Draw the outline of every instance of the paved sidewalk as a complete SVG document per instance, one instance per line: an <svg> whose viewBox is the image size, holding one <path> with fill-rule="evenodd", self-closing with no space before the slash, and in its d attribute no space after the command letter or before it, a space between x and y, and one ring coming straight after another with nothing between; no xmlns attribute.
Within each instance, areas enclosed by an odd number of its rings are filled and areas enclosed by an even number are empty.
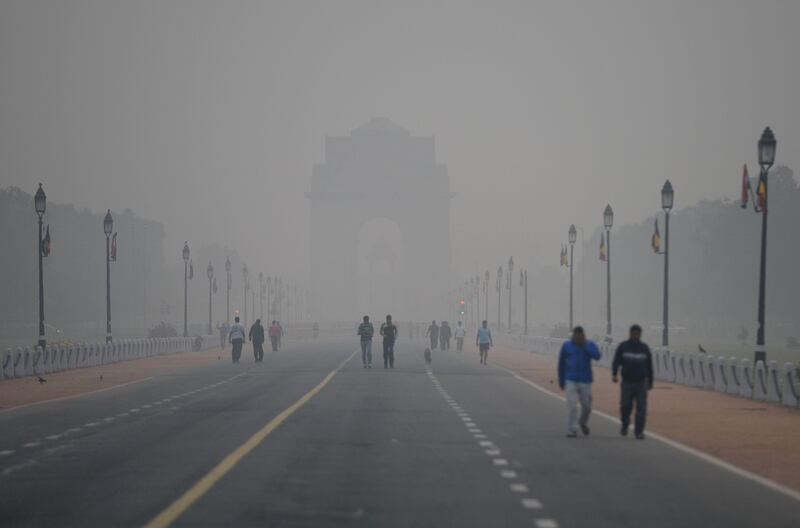
<svg viewBox="0 0 800 528"><path fill-rule="evenodd" d="M647 429L700 450L755 473L800 491L800 410L726 395L710 391L657 381L647 403L649 408ZM557 357L501 346L491 349L489 361L505 367L557 394L562 394L558 387L556 369ZM595 408L618 417L619 387L611 382L610 369L596 367L593 392Z"/></svg>
<svg viewBox="0 0 800 528"><path fill-rule="evenodd" d="M44 374L45 383L40 383L36 376L0 381L0 411L38 402L74 396L143 380L153 376L174 370L221 361L230 361L230 346L224 352L219 348L198 352L189 352L152 357L54 373ZM245 347L243 354L249 351L249 347Z"/></svg>

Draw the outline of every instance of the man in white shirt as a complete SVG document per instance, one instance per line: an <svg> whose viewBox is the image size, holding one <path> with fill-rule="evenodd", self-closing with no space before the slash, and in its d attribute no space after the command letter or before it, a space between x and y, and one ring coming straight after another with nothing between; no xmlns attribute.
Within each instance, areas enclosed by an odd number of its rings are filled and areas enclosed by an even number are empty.
<svg viewBox="0 0 800 528"><path fill-rule="evenodd" d="M463 325L461 321L459 321L456 328L454 332L454 336L456 340L457 346L457 352L461 352L463 349L463 344L466 333L465 327Z"/></svg>
<svg viewBox="0 0 800 528"><path fill-rule="evenodd" d="M240 323L240 318L237 316L233 325L231 325L228 336L229 340L232 345L232 357L233 363L239 363L240 358L245 337L246 334L245 329Z"/></svg>

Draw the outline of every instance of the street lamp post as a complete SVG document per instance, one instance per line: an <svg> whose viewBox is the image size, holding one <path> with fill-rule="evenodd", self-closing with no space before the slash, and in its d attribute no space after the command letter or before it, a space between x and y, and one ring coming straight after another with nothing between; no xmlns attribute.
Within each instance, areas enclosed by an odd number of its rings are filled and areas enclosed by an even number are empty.
<svg viewBox="0 0 800 528"><path fill-rule="evenodd" d="M207 275L209 282L209 299L208 322L208 334L211 335L212 333L212 284L214 276L214 269L210 261L207 268Z"/></svg>
<svg viewBox="0 0 800 528"><path fill-rule="evenodd" d="M605 232L606 230L606 253L607 275L607 318L606 341L610 343L612 338L611 299L611 278L610 267L611 263L610 234L611 229L613 226L613 210L610 205L607 205L604 211L603 217Z"/></svg>
<svg viewBox="0 0 800 528"><path fill-rule="evenodd" d="M109 209L104 217L103 226L104 232L106 239L106 291L106 316L107 321L106 330L106 342L108 343L112 342L111 317L111 297L110 274L110 263L111 259L110 250L110 239L113 228L113 218Z"/></svg>
<svg viewBox="0 0 800 528"><path fill-rule="evenodd" d="M662 347L669 347L669 334L668 330L669 318L669 230L670 212L673 206L674 198L674 191L671 183L668 179L662 187L661 194L662 208L665 215L665 236L664 259L663 313Z"/></svg>
<svg viewBox="0 0 800 528"><path fill-rule="evenodd" d="M185 242L182 254L185 266L184 281L184 320L183 337L188 337L188 263L190 255L190 250L187 242Z"/></svg>
<svg viewBox="0 0 800 528"><path fill-rule="evenodd" d="M259 272L259 293L260 317L263 321L264 318L263 305L264 281L263 272Z"/></svg>
<svg viewBox="0 0 800 528"><path fill-rule="evenodd" d="M772 131L768 126L763 132L758 144L758 150L759 164L761 169L760 176L760 184L763 184L762 224L761 241L759 287L758 310L758 325L755 357L756 361L762 360L766 365L765 332L765 300L767 245L767 222L768 204L767 197L768 171L774 163L777 141Z"/></svg>
<svg viewBox="0 0 800 528"><path fill-rule="evenodd" d="M42 349L46 346L44 316L43 270L43 242L42 238L43 218L46 208L46 196L40 183L34 197L35 210L38 216L38 267L39 289L39 329L38 344Z"/></svg>
<svg viewBox="0 0 800 528"><path fill-rule="evenodd" d="M507 283L508 289L508 332L511 332L512 320L512 303L513 269L514 265L513 256L509 258L508 265Z"/></svg>
<svg viewBox="0 0 800 528"><path fill-rule="evenodd" d="M475 316L476 329L480 327L480 318L481 298L480 300L481 292L481 284L480 275L476 275L474 278L475 304L474 308Z"/></svg>
<svg viewBox="0 0 800 528"><path fill-rule="evenodd" d="M485 306L484 315L487 322L489 318L489 287L490 273L487 269L484 275L484 298Z"/></svg>
<svg viewBox="0 0 800 528"><path fill-rule="evenodd" d="M570 273L569 294L569 325L570 331L574 326L573 294L574 290L573 285L574 255L574 245L577 239L577 230L574 224L572 224L569 229L568 234L568 241L570 245L570 256L569 269Z"/></svg>
<svg viewBox="0 0 800 528"><path fill-rule="evenodd" d="M226 324L229 328L230 324L230 293L232 285L231 267L231 263L229 257L226 257L225 267L226 271L226 281L227 285L226 294Z"/></svg>
<svg viewBox="0 0 800 528"><path fill-rule="evenodd" d="M244 312L244 325L247 329L247 304L248 298L247 300L247 295L249 288L249 275L246 263L243 267L244 297L243 296Z"/></svg>
<svg viewBox="0 0 800 528"><path fill-rule="evenodd" d="M267 321L271 321L271 302L270 298L272 290L272 280L270 276L267 276L266 282L267 288L266 287L267 297Z"/></svg>
<svg viewBox="0 0 800 528"><path fill-rule="evenodd" d="M501 303L502 281L503 271L502 266L499 266L497 272L496 286L496 290L498 295L498 316L497 314L498 331L501 327Z"/></svg>
<svg viewBox="0 0 800 528"><path fill-rule="evenodd" d="M522 279L524 291L524 335L527 336L528 334L528 283L527 268L522 273L521 279Z"/></svg>

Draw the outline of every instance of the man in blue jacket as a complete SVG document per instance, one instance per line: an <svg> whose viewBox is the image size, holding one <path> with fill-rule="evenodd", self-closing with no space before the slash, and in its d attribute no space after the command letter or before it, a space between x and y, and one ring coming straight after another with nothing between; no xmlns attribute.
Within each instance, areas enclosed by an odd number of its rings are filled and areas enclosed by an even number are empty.
<svg viewBox="0 0 800 528"><path fill-rule="evenodd" d="M591 361L600 359L601 354L596 344L586 338L583 328L577 325L573 330L571 339L564 342L560 350L558 367L559 387L566 392L566 397L568 408L568 430L567 437L575 439L579 425L584 435L589 435L588 419L591 413L592 398L591 389L593 379ZM581 409L580 419L578 421L578 401L580 401Z"/></svg>

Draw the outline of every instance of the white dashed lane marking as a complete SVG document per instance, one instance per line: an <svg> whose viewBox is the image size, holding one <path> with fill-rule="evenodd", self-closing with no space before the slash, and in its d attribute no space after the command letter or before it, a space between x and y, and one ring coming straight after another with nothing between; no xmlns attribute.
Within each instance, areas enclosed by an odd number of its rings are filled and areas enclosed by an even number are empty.
<svg viewBox="0 0 800 528"><path fill-rule="evenodd" d="M116 415L89 422L80 427L73 427L59 434L51 434L44 438L49 441L56 441L68 435L81 431L84 427L89 428L93 428L105 423L111 423L117 418L123 418L127 416L131 413L139 413L143 409L150 409L154 406L160 405L169 401L201 392L223 384L245 375L248 372L243 372L228 379L193 390L179 395L175 395L149 404L142 405L141 408L132 408L127 412L123 412ZM39 440L34 440L21 445L24 449L31 449L40 446L42 442ZM12 449L0 450L0 456L10 456L18 451ZM4 470L3 475L8 473L12 470L28 466L13 466ZM172 407L175 411L178 407Z"/></svg>
<svg viewBox="0 0 800 528"><path fill-rule="evenodd" d="M491 457L493 466L502 468L499 472L502 478L512 480L518 477L516 471L504 468L509 466L509 461L504 458L499 458L501 451L478 427L476 423L446 391L430 369L426 366L427 374L435 387L452 409L475 439L480 447L484 448L485 455ZM521 506L527 510L539 510L543 508L541 501L532 497L521 497L520 502ZM548 518L538 518L533 520L537 528L558 528L556 521ZM508 485L511 492L517 494L528 494L530 490L526 484L518 482L513 482Z"/></svg>

